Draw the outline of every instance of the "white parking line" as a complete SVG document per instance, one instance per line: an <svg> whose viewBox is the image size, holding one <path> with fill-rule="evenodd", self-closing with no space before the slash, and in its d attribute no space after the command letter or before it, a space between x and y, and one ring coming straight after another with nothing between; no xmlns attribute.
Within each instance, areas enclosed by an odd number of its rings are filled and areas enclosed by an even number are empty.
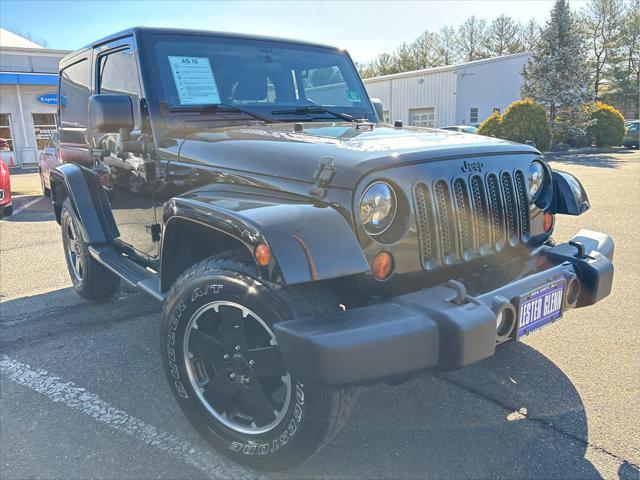
<svg viewBox="0 0 640 480"><path fill-rule="evenodd" d="M10 380L46 396L54 402L58 402L84 413L116 430L123 432L145 443L177 457L215 479L251 479L258 478L267 479L254 474L208 452L198 449L191 443L159 429L113 406L96 395L76 386L71 382L66 382L44 370L34 370L30 366L14 360L3 354L0 358L0 373L6 374Z"/></svg>
<svg viewBox="0 0 640 480"><path fill-rule="evenodd" d="M33 205L34 204L43 199L45 197L38 197L28 202L15 210L11 216L14 216Z"/></svg>

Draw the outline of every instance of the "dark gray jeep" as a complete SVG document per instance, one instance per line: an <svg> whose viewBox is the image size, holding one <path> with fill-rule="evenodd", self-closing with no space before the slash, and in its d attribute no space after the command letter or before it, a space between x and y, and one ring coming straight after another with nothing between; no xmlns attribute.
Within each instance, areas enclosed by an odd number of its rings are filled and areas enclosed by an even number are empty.
<svg viewBox="0 0 640 480"><path fill-rule="evenodd" d="M140 28L115 34L67 56L60 64L59 138L74 138L74 144L60 143L61 156L77 160L58 167L51 172L52 195L71 278L79 295L99 301L115 293L121 279L162 302L162 358L173 393L188 419L212 445L241 462L262 468L282 468L301 462L328 441L353 408L357 386L382 381L397 383L423 371L461 368L493 355L497 347L559 319L567 309L591 306L611 293L614 243L606 234L583 230L564 244L551 240L556 214L581 215L590 205L578 179L550 168L536 148L464 133L381 124L346 51L302 42L217 33Z"/></svg>

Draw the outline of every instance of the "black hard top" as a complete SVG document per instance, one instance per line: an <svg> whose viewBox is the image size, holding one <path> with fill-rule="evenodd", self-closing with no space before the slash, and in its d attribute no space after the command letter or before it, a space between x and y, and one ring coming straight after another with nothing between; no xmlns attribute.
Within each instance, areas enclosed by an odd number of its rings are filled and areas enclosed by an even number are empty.
<svg viewBox="0 0 640 480"><path fill-rule="evenodd" d="M180 35L187 35L210 36L256 40L274 41L293 44L335 49L338 47L313 42L282 38L239 33L172 28L142 27L138 26L123 30L97 40L71 53L63 58L61 63L65 63L65 61L88 49L96 47L127 36L143 36L151 34Z"/></svg>

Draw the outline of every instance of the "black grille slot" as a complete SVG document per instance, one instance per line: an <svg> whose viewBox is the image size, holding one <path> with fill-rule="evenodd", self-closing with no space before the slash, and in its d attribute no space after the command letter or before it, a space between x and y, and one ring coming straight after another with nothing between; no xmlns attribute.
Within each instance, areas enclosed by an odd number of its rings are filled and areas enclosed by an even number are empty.
<svg viewBox="0 0 640 480"><path fill-rule="evenodd" d="M415 200L416 210L418 218L418 232L422 259L422 263L426 266L429 261L435 257L435 242L433 228L434 224L430 196L426 185L422 184L418 184L415 188L414 196Z"/></svg>
<svg viewBox="0 0 640 480"><path fill-rule="evenodd" d="M515 174L515 183L516 193L518 200L519 211L520 215L519 216L521 224L522 238L525 242L528 240L530 233L530 229L529 206L524 173L518 169Z"/></svg>
<svg viewBox="0 0 640 480"><path fill-rule="evenodd" d="M476 175L471 180L471 188L473 203L476 231L476 236L479 248L482 249L490 244L490 229L487 200L486 194L482 178Z"/></svg>
<svg viewBox="0 0 640 480"><path fill-rule="evenodd" d="M487 184L489 203L490 215L492 234L492 243L500 248L505 239L503 209L502 198L497 177L494 173L487 176Z"/></svg>
<svg viewBox="0 0 640 480"><path fill-rule="evenodd" d="M473 229L471 211L471 207L467 191L466 183L461 179L456 179L453 184L455 200L455 208L458 220L460 244L462 256L463 256L474 248Z"/></svg>
<svg viewBox="0 0 640 480"><path fill-rule="evenodd" d="M518 211L510 173L504 172L501 177L505 204L505 208L506 222L508 230L508 234L507 238L510 243L513 244L517 241L518 235Z"/></svg>
<svg viewBox="0 0 640 480"><path fill-rule="evenodd" d="M451 256L455 254L455 215L453 211L449 187L446 181L440 180L435 183L434 189L435 193L438 231L439 231L441 249L442 253L442 258L445 263L449 263L452 259Z"/></svg>

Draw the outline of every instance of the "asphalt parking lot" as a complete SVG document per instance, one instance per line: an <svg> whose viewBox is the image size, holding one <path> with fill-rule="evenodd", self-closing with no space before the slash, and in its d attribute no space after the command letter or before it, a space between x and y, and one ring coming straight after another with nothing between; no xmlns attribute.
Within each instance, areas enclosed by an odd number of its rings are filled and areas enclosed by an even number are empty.
<svg viewBox="0 0 640 480"><path fill-rule="evenodd" d="M640 478L640 333L639 260L640 152L623 151L615 154L568 155L554 159L551 166L577 174L589 193L592 209L581 217L559 217L554 237L562 241L583 227L610 233L616 241L616 276L612 296L591 308L567 312L565 318L519 342L502 346L495 356L464 370L435 376L428 374L398 387L379 385L362 389L353 416L331 444L308 462L286 473L268 474L268 478L313 479L392 478ZM208 448L183 418L169 391L159 359L159 306L139 293L122 289L112 301L89 305L71 290L58 232L48 199L38 197L39 182L35 173L12 176L13 184L21 186L14 217L0 221L0 479L53 478L259 478L260 474L233 465Z"/></svg>

